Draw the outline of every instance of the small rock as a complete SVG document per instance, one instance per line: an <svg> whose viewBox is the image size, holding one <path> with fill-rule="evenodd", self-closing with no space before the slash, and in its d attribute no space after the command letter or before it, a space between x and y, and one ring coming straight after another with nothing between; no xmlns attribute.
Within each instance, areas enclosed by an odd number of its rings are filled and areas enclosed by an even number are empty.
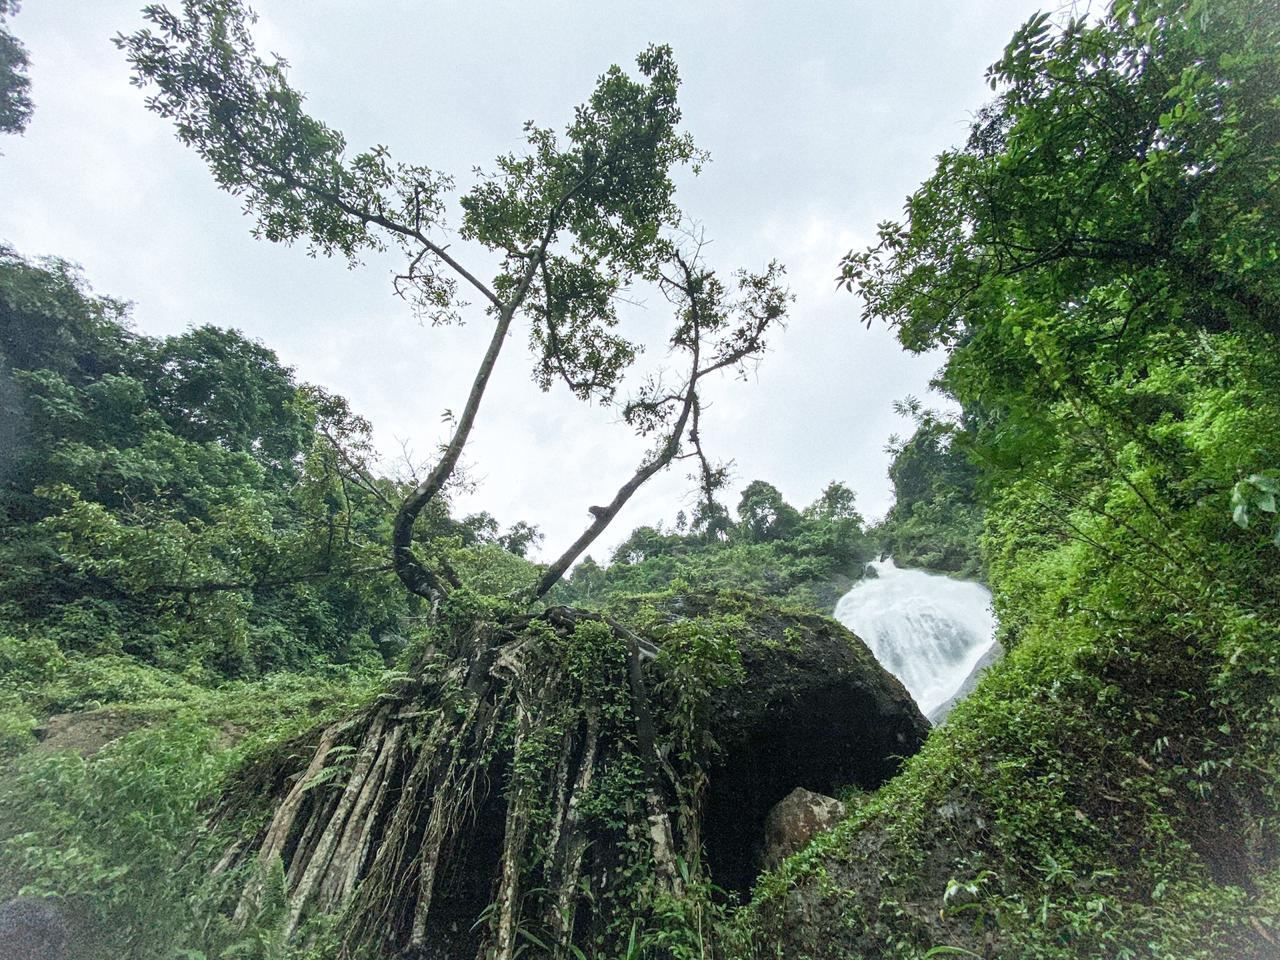
<svg viewBox="0 0 1280 960"><path fill-rule="evenodd" d="M844 805L838 800L803 788L797 787L771 809L766 819L766 841L764 855L766 869L773 869L785 858L805 847L816 834L832 827L842 819L845 811Z"/></svg>
<svg viewBox="0 0 1280 960"><path fill-rule="evenodd" d="M0 905L0 960L63 960L67 956L69 943L69 926L59 905L51 900L35 897L18 897Z"/></svg>
<svg viewBox="0 0 1280 960"><path fill-rule="evenodd" d="M91 756L108 744L145 725L153 718L143 713L112 708L104 709L92 709L53 715L47 721L38 737L39 741L38 750L43 753L72 749L83 756Z"/></svg>

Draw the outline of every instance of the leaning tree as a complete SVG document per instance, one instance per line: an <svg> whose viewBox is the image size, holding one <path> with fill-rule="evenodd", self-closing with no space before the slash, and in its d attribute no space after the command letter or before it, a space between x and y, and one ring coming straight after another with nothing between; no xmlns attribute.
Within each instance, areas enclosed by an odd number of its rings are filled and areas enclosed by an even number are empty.
<svg viewBox="0 0 1280 960"><path fill-rule="evenodd" d="M430 602L435 632L404 680L361 712L313 733L305 771L268 758L245 774L246 783L274 798L262 827L231 842L216 870L244 877L236 913L243 924L274 910L271 922L285 938L314 939L326 915L342 952L392 948L452 956L465 949L505 958L535 940L557 954L622 936L635 900L674 896L699 876L697 747L661 750L642 663L656 649L616 620L539 603L643 483L678 460L688 459L707 497L724 479L703 450L700 427L705 379L757 360L790 302L778 263L723 279L707 267L674 199L673 170L699 166L705 156L679 126L678 72L668 47L653 46L637 57L638 77L611 66L562 133L529 123L524 152L501 156L455 201L449 174L394 160L383 145L349 156L344 136L308 114L282 60L255 53L251 12L237 0L186 0L180 10L146 7L149 27L118 39L154 112L174 122L179 138L203 156L220 187L243 199L258 236L357 263L364 253L396 248L403 256L394 291L435 324L459 321L475 299L493 329L440 460L398 505L390 548L395 571L406 589ZM515 324L527 327L535 381L545 390L560 381L578 398L617 405L622 420L652 444L646 456L575 541L517 598L498 606L477 601L442 556L432 556L415 541L415 523L454 475L501 352ZM650 376L625 398L620 386L640 347L624 333L618 306L629 290L655 284L672 306L669 373ZM679 692L684 727L663 736L691 735L695 696L715 680L705 663L681 682L674 652L660 682ZM447 227L497 269L487 280L445 241ZM229 799L214 818L234 822L244 804ZM490 903L478 920L463 903ZM485 847L476 834L501 837ZM598 809L612 795L612 816Z"/></svg>

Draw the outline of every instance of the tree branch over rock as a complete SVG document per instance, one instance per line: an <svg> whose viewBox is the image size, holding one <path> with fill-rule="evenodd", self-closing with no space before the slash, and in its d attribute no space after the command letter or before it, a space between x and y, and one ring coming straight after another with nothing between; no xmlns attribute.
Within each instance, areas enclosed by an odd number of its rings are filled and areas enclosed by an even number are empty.
<svg viewBox="0 0 1280 960"><path fill-rule="evenodd" d="M738 301L730 303L720 279L701 265L700 252L688 259L678 250L673 253L673 264L680 269L676 277L662 276L662 287L669 300L681 308L680 321L670 340L672 349L689 355L689 376L681 392L663 394L660 381L651 380L644 391L624 408L624 420L643 434L662 430L662 440L605 507L592 507L593 522L573 544L550 565L534 589L535 599L546 595L645 482L683 455L686 439L701 462L702 495L709 500L723 482L723 472L711 467L703 451L697 425L701 407L699 385L708 375L729 368L741 368L764 351L768 331L783 320L791 296L780 282L785 269L775 262L761 275L738 274Z"/></svg>
<svg viewBox="0 0 1280 960"><path fill-rule="evenodd" d="M620 332L619 305L637 284L658 283L678 311L670 347L690 357L688 378L678 395L663 397L647 390L621 406L623 420L643 435L661 431L663 440L586 531L532 588L532 598L542 597L644 482L682 455L686 438L700 454L706 492L713 474L691 422L700 414L699 384L709 375L760 356L770 328L783 317L789 296L781 285L782 267L772 263L761 275L738 273L735 302L696 251L686 258L674 236L683 216L674 199L673 171L685 165L697 170L706 157L679 126L678 75L670 48L652 45L637 58L638 78L615 66L606 71L562 134L527 122L525 152L501 156L457 202L457 237L501 261L496 274L487 282L444 242L453 177L421 165L395 162L381 144L349 157L344 136L303 111L304 96L290 85L286 61L257 55L252 36L253 12L238 0L186 0L177 11L156 4L143 11L150 26L115 40L133 66L135 83L149 91L148 108L174 122L179 139L203 156L220 187L241 198L259 237L278 242L306 241L313 255L342 256L354 267L366 251L400 250L408 265L394 277L394 292L435 323L459 322L465 307L458 288L479 293L493 328L461 412L434 468L406 494L396 513L392 534L393 566L407 590L434 601L448 593L453 576L415 549L415 522L452 479L499 357L516 318L528 324L535 380L544 391L560 380L580 399L611 404L640 347Z"/></svg>

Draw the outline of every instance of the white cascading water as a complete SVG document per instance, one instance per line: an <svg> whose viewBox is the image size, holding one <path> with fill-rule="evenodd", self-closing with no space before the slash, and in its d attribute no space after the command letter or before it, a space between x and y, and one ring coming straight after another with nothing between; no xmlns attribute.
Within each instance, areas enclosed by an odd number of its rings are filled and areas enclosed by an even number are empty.
<svg viewBox="0 0 1280 960"><path fill-rule="evenodd" d="M991 608L991 593L981 584L899 567L890 559L871 564L878 575L861 581L839 600L833 616L866 642L880 663L904 684L924 714L928 715L954 695L993 644L996 624Z"/></svg>

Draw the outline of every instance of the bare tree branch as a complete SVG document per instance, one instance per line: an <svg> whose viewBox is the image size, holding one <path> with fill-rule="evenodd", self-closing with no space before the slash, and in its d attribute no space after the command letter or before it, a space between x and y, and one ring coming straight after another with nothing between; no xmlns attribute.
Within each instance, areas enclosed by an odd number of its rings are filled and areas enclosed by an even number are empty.
<svg viewBox="0 0 1280 960"><path fill-rule="evenodd" d="M470 434L486 388L514 316L524 301L536 273L559 227L564 209L572 198L587 182L588 173L560 199L549 218L541 240L509 302L500 305L493 333L472 383L465 406L442 456L430 473L411 490L398 510L393 527L392 544L394 565L401 582L413 593L434 600L447 592L439 577L419 560L412 550L413 525L423 509L442 489L455 468Z"/></svg>
<svg viewBox="0 0 1280 960"><path fill-rule="evenodd" d="M633 495L646 482L680 456L687 428L701 464L703 486L710 494L716 473L703 453L698 423L701 407L699 382L710 374L735 365L762 351L767 327L779 320L789 295L773 283L777 271L776 266L760 278L742 277L740 283L750 293L740 309L745 316L743 324L718 342L715 357L704 366L702 360L708 328L725 322L725 311L719 297L721 291L711 272L698 268L697 252L703 244L700 239L693 257L684 257L678 250L672 257L682 276L663 280L671 294L684 302L685 319L671 341L690 352L690 374L684 391L679 395L680 409L663 443L618 490L608 505L591 508L593 523L549 566L532 589L533 600L543 598L617 515ZM669 394L645 401L655 412L676 396ZM767 295L762 307L757 301L762 290Z"/></svg>

